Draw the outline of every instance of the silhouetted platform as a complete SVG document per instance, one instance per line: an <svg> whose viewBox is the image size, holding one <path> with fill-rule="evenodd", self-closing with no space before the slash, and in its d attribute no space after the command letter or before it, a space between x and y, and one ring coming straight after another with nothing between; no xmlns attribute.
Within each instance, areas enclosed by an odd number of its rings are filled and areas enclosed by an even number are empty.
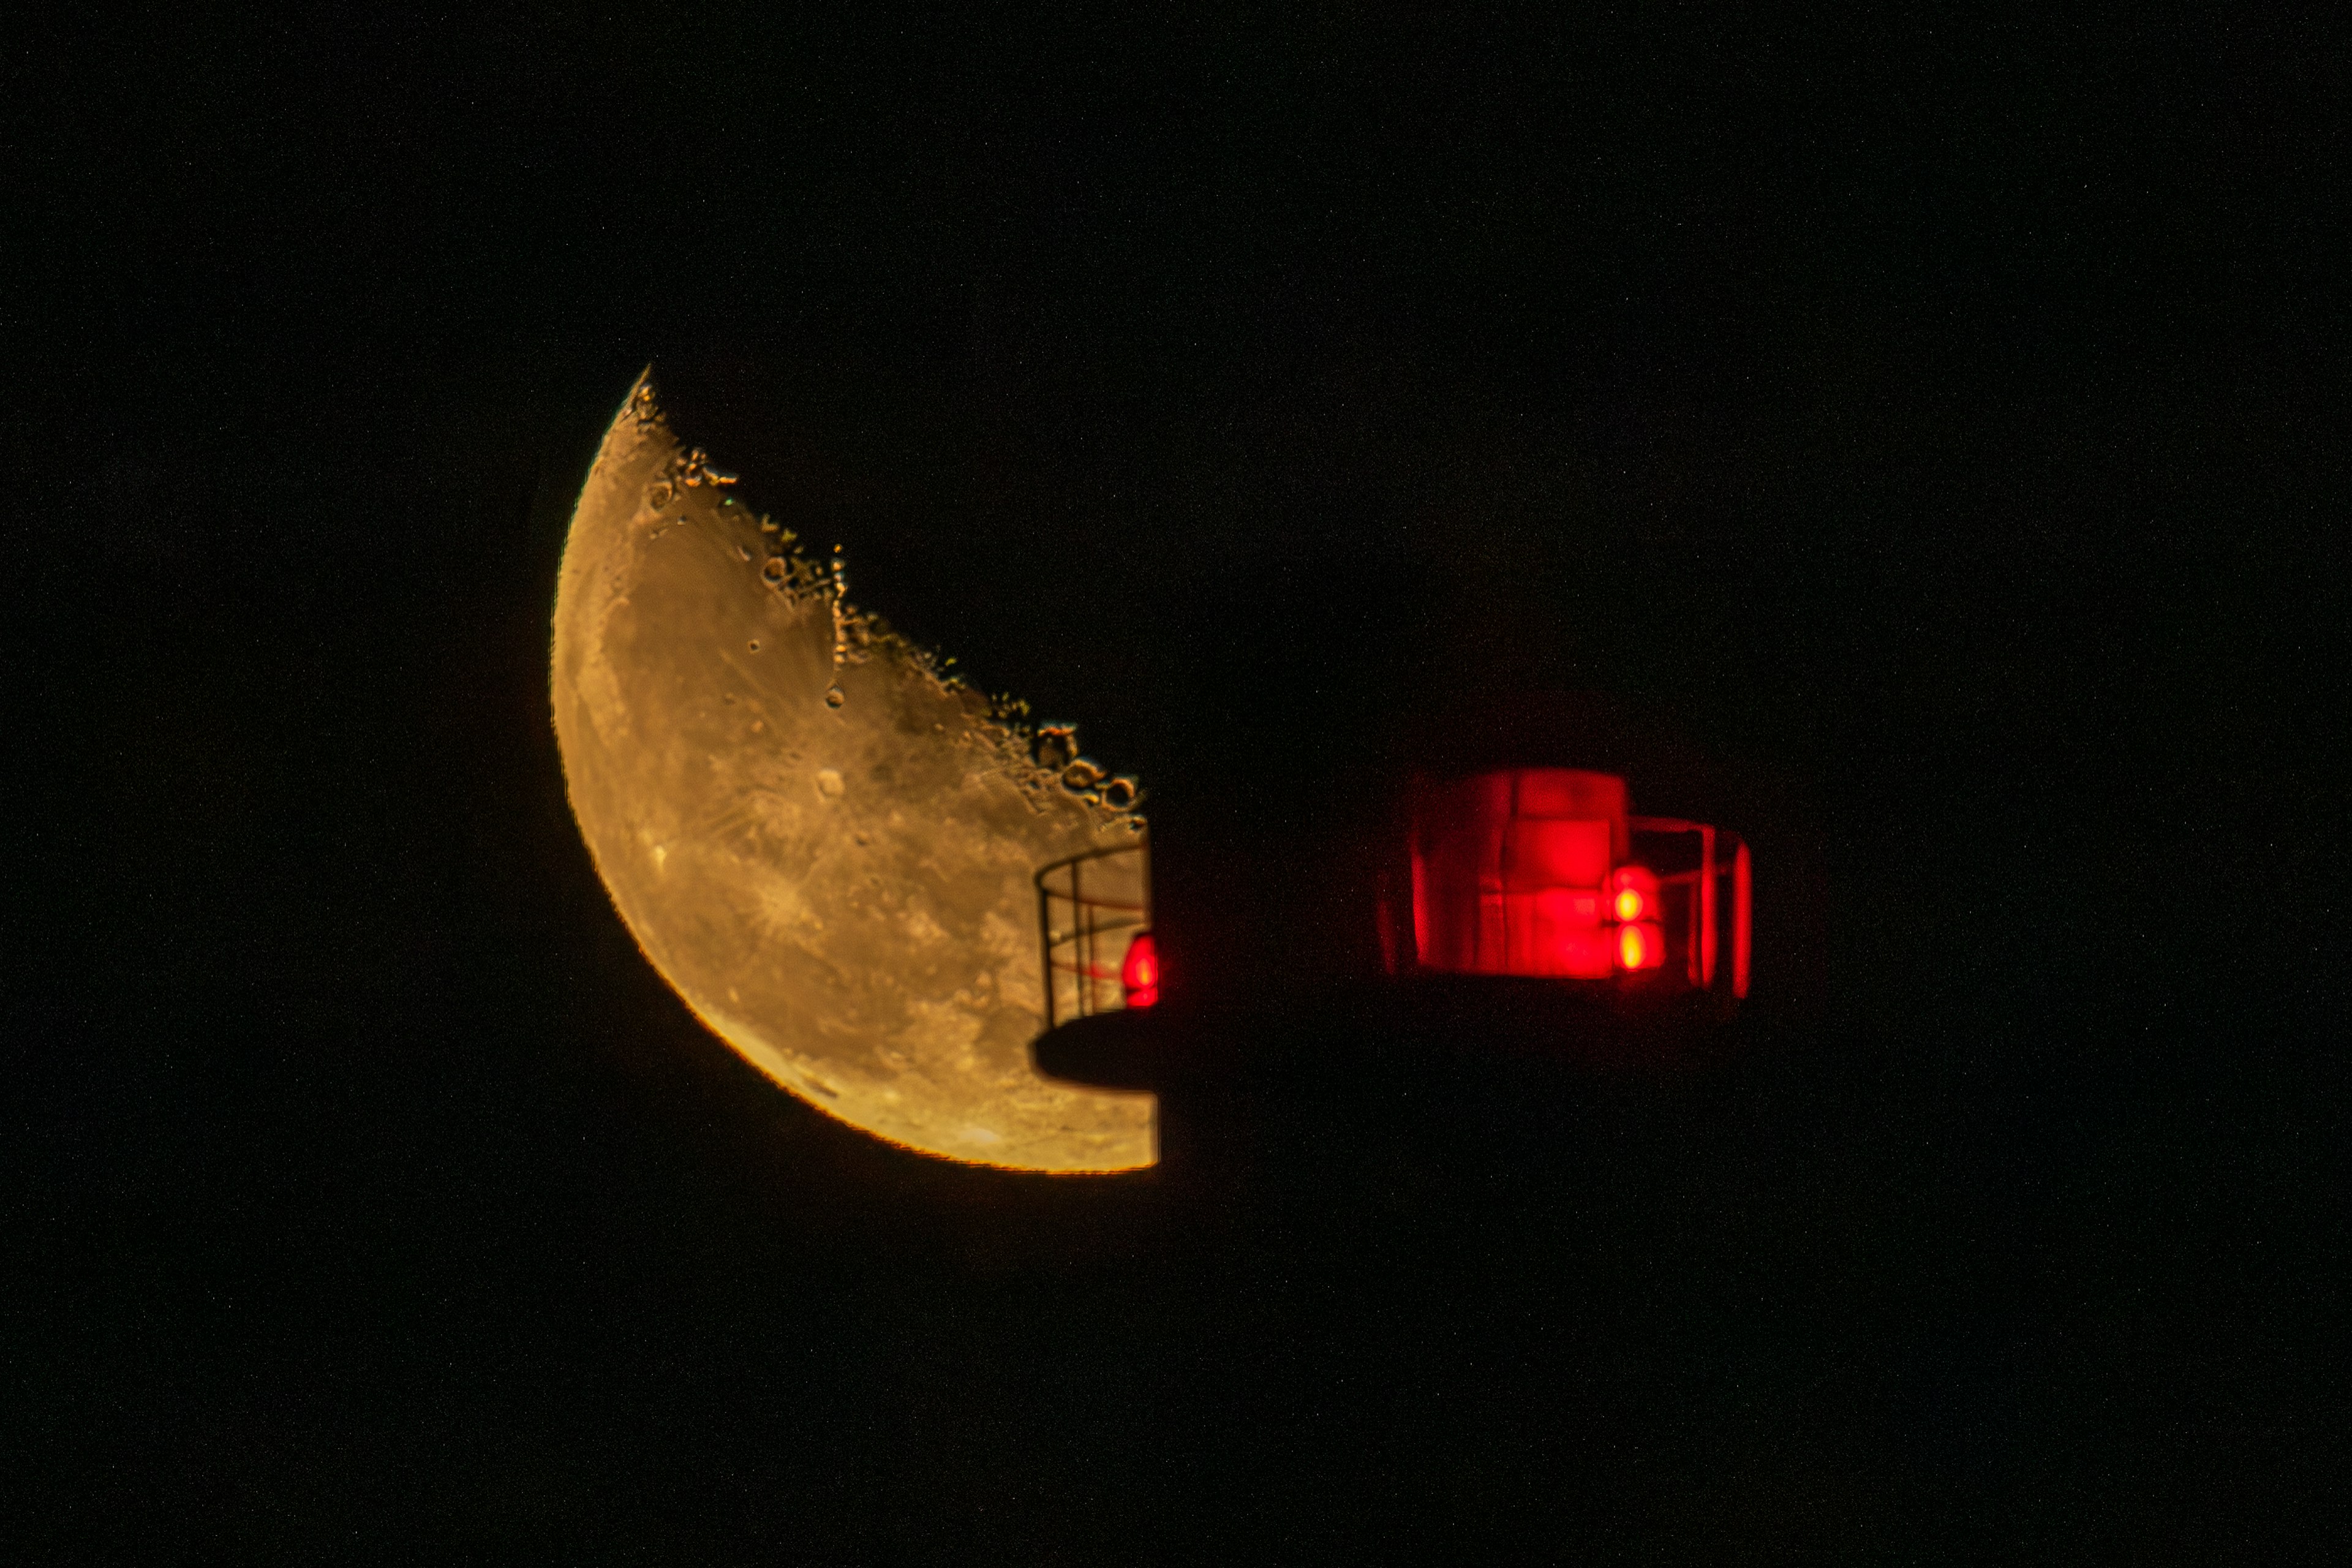
<svg viewBox="0 0 2352 1568"><path fill-rule="evenodd" d="M1544 1181L1583 1158L1596 1114L1626 1102L1671 1101L1689 1092L1736 1047L1738 1025L1713 1022L1698 997L1631 1008L1547 981L1423 976L1400 982L1368 983L1249 1011L1162 1006L1080 1018L1047 1033L1033 1047L1041 1072L1095 1088L1152 1091L1159 1097L1160 1181L1173 1194L1303 1200L1344 1210L1402 1175L1440 1188Z"/></svg>

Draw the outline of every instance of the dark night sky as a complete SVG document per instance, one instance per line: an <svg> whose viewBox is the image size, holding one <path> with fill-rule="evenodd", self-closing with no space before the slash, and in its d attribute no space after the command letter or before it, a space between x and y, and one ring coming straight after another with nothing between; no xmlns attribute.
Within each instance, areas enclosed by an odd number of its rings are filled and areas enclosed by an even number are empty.
<svg viewBox="0 0 2352 1568"><path fill-rule="evenodd" d="M126 1532L145 1560L764 1555L836 1562L1194 1559L1211 1536L1289 1558L1465 1540L1666 1555L2232 1554L2303 1524L2343 1430L2320 1284L2340 1246L2340 905L2324 879L2332 790L2309 742L2341 708L2346 558L2328 510L2340 306L2315 242L2342 183L2319 136L2341 55L2290 30L1609 16L1391 21L1333 5L1113 27L715 15L551 21L509 12L80 25L14 59L5 228L16 464L5 633L11 746L0 1266L1 1530L94 1553ZM1360 1246L1318 1247L1271 1222L1213 1244L1160 1237L1127 1189L961 1171L877 1146L775 1091L705 1034L634 951L571 825L545 701L548 617L568 509L605 420L649 361L682 427L807 538L845 544L857 598L1147 779L1161 876L1228 907L1231 942L1270 942L1404 728L1520 689L1596 692L1713 759L1701 799L1759 844L1762 982L1742 1062L1687 1098L1591 1121L1591 1179L1490 1223L1438 1202Z"/></svg>

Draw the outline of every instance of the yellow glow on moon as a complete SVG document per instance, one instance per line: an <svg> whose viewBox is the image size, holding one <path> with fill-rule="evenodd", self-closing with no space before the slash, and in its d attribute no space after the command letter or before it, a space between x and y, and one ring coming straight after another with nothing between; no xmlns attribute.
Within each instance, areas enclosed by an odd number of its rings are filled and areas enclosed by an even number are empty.
<svg viewBox="0 0 2352 1568"><path fill-rule="evenodd" d="M603 880L642 951L707 1026L772 1079L853 1126L925 1152L987 1164L1063 1173L1132 1169L1154 1161L1152 1097L1084 1090L1043 1079L1028 1058L1045 1010L1034 871L1073 853L1141 841L1142 822L1070 794L981 695L941 675L928 656L847 605L838 564L801 555L790 533L749 513L698 453L682 449L643 377L605 436L575 510L562 562L553 626L552 704L572 806Z"/></svg>

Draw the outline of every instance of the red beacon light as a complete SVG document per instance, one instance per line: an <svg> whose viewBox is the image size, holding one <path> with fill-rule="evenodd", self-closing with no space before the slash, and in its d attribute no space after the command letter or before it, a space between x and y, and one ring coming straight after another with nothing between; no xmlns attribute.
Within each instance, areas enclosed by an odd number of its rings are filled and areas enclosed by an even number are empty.
<svg viewBox="0 0 2352 1568"><path fill-rule="evenodd" d="M1627 865L1616 868L1611 875L1611 908L1614 919L1622 924L1654 919L1659 906L1659 883L1655 874L1643 866Z"/></svg>
<svg viewBox="0 0 2352 1568"><path fill-rule="evenodd" d="M1411 942L1408 951L1394 910L1383 909L1390 970L1550 978L1637 996L1695 994L1716 998L1727 1008L1747 994L1750 938L1750 866L1748 849L1737 836L1706 824L1630 815L1625 780L1615 775L1559 768L1520 768L1419 783L1413 792L1410 834Z"/></svg>
<svg viewBox="0 0 2352 1568"><path fill-rule="evenodd" d="M1122 963L1120 977L1125 1004L1128 1008L1141 1008L1154 1006L1159 999L1160 968L1153 935L1146 930L1135 935L1130 942Z"/></svg>

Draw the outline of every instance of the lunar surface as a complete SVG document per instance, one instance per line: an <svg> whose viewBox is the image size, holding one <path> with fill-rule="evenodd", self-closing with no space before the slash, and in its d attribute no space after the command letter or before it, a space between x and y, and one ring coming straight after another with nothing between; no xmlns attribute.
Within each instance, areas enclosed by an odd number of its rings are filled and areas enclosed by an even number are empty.
<svg viewBox="0 0 2352 1568"><path fill-rule="evenodd" d="M1045 1015L1035 871L1072 854L1144 842L1133 788L1029 733L1018 712L945 675L933 658L850 605L838 553L811 555L787 526L751 514L699 451L683 448L642 377L605 437L575 510L562 566L553 627L552 704L572 806L613 902L651 963L711 1030L776 1082L856 1128L919 1151L968 1162L1055 1172L1111 1171L1153 1163L1152 1097L1083 1090L1043 1079L1028 1057Z"/></svg>

